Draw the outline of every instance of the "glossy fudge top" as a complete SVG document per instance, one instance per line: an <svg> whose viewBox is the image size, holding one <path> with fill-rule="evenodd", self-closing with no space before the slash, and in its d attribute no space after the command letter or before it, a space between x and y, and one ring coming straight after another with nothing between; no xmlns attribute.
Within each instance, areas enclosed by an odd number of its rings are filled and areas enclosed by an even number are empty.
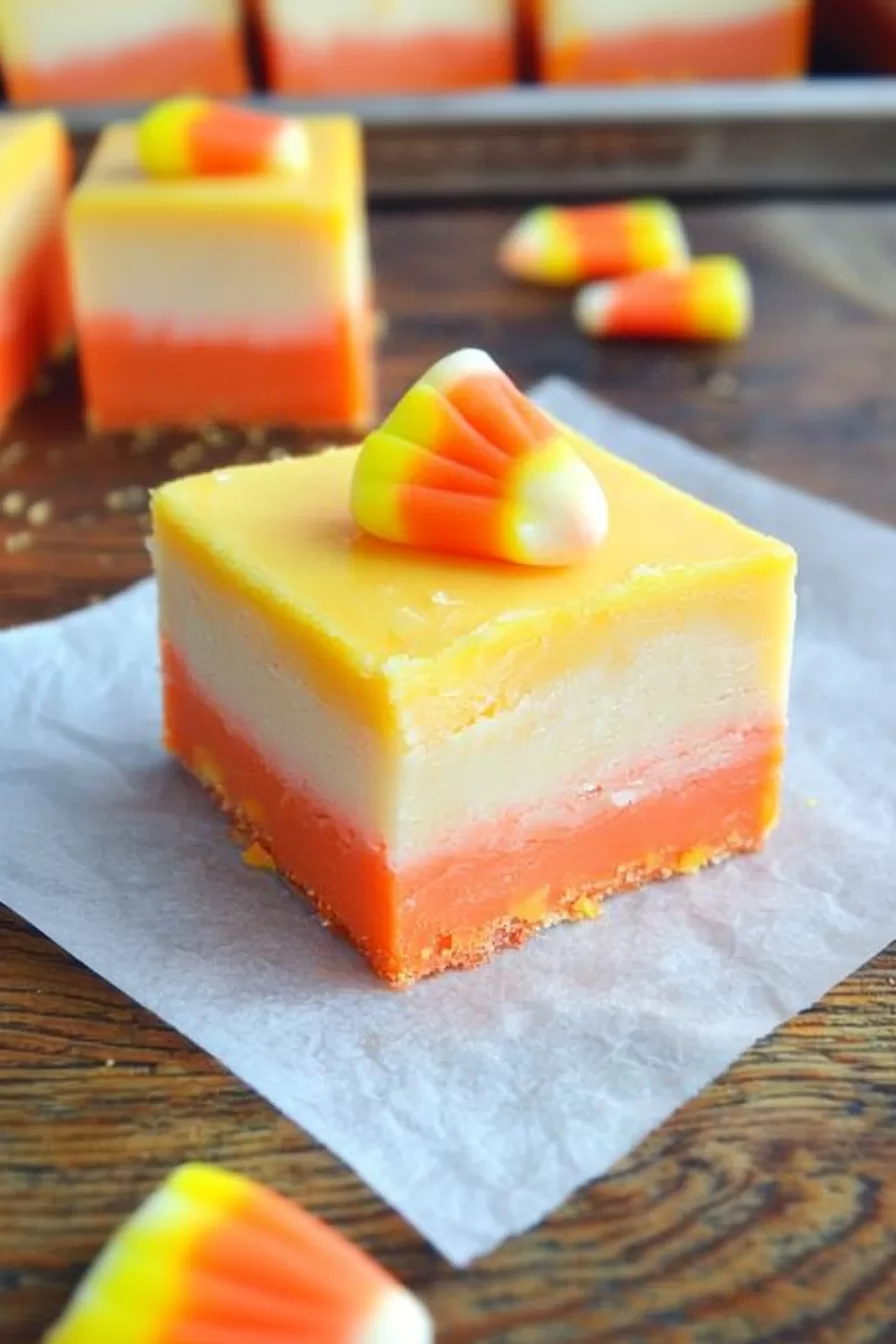
<svg viewBox="0 0 896 1344"><path fill-rule="evenodd" d="M138 163L136 128L129 124L111 124L103 133L73 198L72 210L78 214L121 212L126 214L151 210L167 216L204 211L215 214L254 216L273 213L327 217L343 213L347 202L360 201L363 180L361 138L357 122L348 116L302 118L309 139L309 164L306 171L293 174L250 175L159 180L145 176Z"/></svg>

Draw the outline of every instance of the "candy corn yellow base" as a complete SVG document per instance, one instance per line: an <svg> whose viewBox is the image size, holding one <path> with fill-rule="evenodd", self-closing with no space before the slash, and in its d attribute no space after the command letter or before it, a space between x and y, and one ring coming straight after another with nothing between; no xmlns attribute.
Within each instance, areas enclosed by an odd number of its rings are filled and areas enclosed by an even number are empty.
<svg viewBox="0 0 896 1344"><path fill-rule="evenodd" d="M441 556L359 535L349 509L356 450L214 473L166 485L154 497L168 745L331 924L345 932L384 979L401 986L444 968L470 966L557 920L591 918L600 895L759 846L777 814L793 615L793 553L580 440L581 457L599 480L609 504L610 532L595 552L568 568L544 570L476 558Z"/></svg>
<svg viewBox="0 0 896 1344"><path fill-rule="evenodd" d="M70 342L72 319L66 260L62 232L63 207L71 174L71 156L63 125L54 114L46 113L0 117L0 424L32 386L46 357L60 354Z"/></svg>
<svg viewBox="0 0 896 1344"><path fill-rule="evenodd" d="M190 425L217 418L243 424L285 423L321 429L367 428L373 410L373 355L360 130L350 118L324 117L307 120L308 167L295 172L162 179L151 177L139 166L136 128L124 125L108 127L69 205L69 232L79 344L89 423L106 431L167 422Z"/></svg>

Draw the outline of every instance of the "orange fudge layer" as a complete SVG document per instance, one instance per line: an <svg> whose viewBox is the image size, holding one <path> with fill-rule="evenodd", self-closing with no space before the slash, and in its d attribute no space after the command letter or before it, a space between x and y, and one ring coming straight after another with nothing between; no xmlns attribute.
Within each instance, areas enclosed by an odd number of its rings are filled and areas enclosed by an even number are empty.
<svg viewBox="0 0 896 1344"><path fill-rule="evenodd" d="M262 0L259 11L271 87L280 92L332 94L362 94L443 92L512 83L515 73L515 38L512 0L393 0L387 12L373 0L346 0L326 6L310 7L302 0Z"/></svg>
<svg viewBox="0 0 896 1344"><path fill-rule="evenodd" d="M365 428L372 416L374 391L370 284L359 128L350 118L320 118L307 121L310 163L306 173L150 181L137 167L134 129L120 125L107 130L71 203L69 229L79 342L89 423L105 431L159 423L194 424L214 418L248 424L286 423L322 429Z"/></svg>
<svg viewBox="0 0 896 1344"><path fill-rule="evenodd" d="M281 423L328 427L363 425L368 418L373 396L367 333L361 323L344 319L288 339L254 343L243 340L184 340L163 329L157 334L144 332L126 319L102 318L86 320L81 327L82 369L88 403L95 409L91 421L97 429L109 430L159 422L192 423L205 419L258 424Z"/></svg>
<svg viewBox="0 0 896 1344"><path fill-rule="evenodd" d="M119 0L89 0L73 5L70 0L6 0L0 20L5 54L4 70L10 100L18 104L136 101L187 92L200 92L215 96L232 96L246 91L248 80L243 51L240 13L236 0L181 0L135 6Z"/></svg>
<svg viewBox="0 0 896 1344"><path fill-rule="evenodd" d="M34 383L46 357L63 353L71 336L71 305L62 228L63 208L71 177L71 152L62 123L53 113L0 117L0 423Z"/></svg>
<svg viewBox="0 0 896 1344"><path fill-rule="evenodd" d="M348 509L355 449L257 467L228 469L166 485L154 495L154 552L159 581L167 746L209 787L239 826L391 984L404 985L445 968L470 966L552 922L592 917L600 896L760 846L777 815L793 620L794 553L589 444L579 448L607 495L612 526L605 544L580 566L536 572L509 565L426 555L358 535Z"/></svg>
<svg viewBox="0 0 896 1344"><path fill-rule="evenodd" d="M387 43L374 37L337 39L321 53L299 41L269 37L266 44L271 84L278 92L330 94L386 94L446 92L512 83L514 72L514 51L510 36L467 37L434 33Z"/></svg>
<svg viewBox="0 0 896 1344"><path fill-rule="evenodd" d="M797 77L805 72L808 47L809 5L787 3L776 9L742 17L691 23L679 16L674 23L654 22L620 32L614 30L602 31L599 18L591 30L565 40L552 40L549 23L544 32L541 61L543 79L560 84L631 83L658 81L740 80ZM552 0L545 0L549 11Z"/></svg>

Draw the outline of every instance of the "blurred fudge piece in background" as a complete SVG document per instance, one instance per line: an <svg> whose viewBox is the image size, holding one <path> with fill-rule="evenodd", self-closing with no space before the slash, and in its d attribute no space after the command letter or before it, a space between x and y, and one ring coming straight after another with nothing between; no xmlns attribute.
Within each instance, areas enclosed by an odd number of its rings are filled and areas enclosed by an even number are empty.
<svg viewBox="0 0 896 1344"><path fill-rule="evenodd" d="M390 0L313 0L256 0L270 85L276 92L329 94L420 93L479 88L510 83L515 79L515 0Z"/></svg>
<svg viewBox="0 0 896 1344"><path fill-rule="evenodd" d="M536 27L541 78L553 84L615 83L790 78L806 73L810 16L810 0L523 0Z"/></svg>
<svg viewBox="0 0 896 1344"><path fill-rule="evenodd" d="M242 11L239 0L0 0L0 37L8 95L13 103L24 105L140 100L183 92L199 92L220 96L242 93L248 84L243 51Z"/></svg>

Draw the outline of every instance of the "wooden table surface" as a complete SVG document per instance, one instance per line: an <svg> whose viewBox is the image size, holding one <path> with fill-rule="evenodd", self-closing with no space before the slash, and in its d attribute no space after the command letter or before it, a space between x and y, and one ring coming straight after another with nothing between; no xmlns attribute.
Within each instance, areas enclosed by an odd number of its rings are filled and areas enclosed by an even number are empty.
<svg viewBox="0 0 896 1344"><path fill-rule="evenodd" d="M464 1273L454 1272L351 1173L206 1056L9 914L0 921L0 1336L4 1344L33 1344L115 1225L174 1164L195 1155L230 1164L299 1198L379 1257L424 1296L435 1314L443 1344L547 1341L826 1344L896 1340L896 956L892 949L756 1048L617 1167L537 1228ZM493 248L510 215L496 209L388 213L374 219L385 404L439 355L465 343L485 346L525 383L559 371L733 459L896 524L896 209L885 204L695 206L687 215L697 249L737 251L752 264L758 285L758 325L752 340L731 350L594 348L573 331L565 297L511 286L492 267ZM0 445L0 620L7 625L52 616L101 599L146 573L146 487L207 463L260 457L290 441L274 434L264 443L231 432L152 443L125 438L87 443L79 426L76 377L68 367L19 412Z"/></svg>

